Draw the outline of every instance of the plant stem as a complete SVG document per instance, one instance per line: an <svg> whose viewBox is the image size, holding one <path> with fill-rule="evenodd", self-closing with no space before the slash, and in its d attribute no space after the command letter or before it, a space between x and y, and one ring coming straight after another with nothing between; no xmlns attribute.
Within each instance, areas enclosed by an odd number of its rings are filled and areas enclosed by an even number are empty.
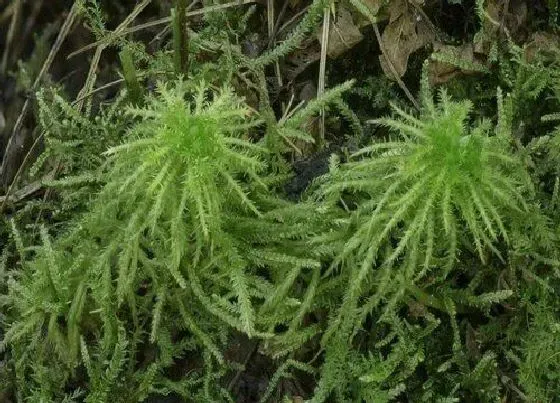
<svg viewBox="0 0 560 403"><path fill-rule="evenodd" d="M119 54L120 59L123 70L123 74L128 91L129 97L132 103L137 104L141 103L142 97L142 92L137 76L136 68L135 68L132 54L131 50L126 46Z"/></svg>
<svg viewBox="0 0 560 403"><path fill-rule="evenodd" d="M187 75L188 71L188 33L186 17L187 7L187 0L176 0L175 5L175 9L172 10L173 28L173 38L174 60L175 70L178 75Z"/></svg>

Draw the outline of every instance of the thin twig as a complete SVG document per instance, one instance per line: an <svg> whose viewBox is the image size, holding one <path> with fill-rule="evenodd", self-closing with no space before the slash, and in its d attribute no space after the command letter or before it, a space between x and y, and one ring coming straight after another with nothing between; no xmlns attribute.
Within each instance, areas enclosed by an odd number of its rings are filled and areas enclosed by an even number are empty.
<svg viewBox="0 0 560 403"><path fill-rule="evenodd" d="M154 37L149 43L149 45L152 45L157 41L161 40L167 33L170 29L170 26L165 26L161 31L157 33ZM193 0L189 5L187 8L187 12L191 10L194 6L200 2L200 0Z"/></svg>
<svg viewBox="0 0 560 403"><path fill-rule="evenodd" d="M121 78L121 79L116 80L108 83L95 89L94 89L86 94L85 94L73 101L72 105L74 106L79 102L84 100L99 92L112 87L119 84L123 83L125 80Z"/></svg>
<svg viewBox="0 0 560 403"><path fill-rule="evenodd" d="M39 16L45 0L36 0L33 4L33 8L29 14L26 18L26 22L23 31L20 35L15 48L14 49L15 59L19 59L23 48L26 42L23 38L27 38L32 31L35 26L36 21Z"/></svg>
<svg viewBox="0 0 560 403"><path fill-rule="evenodd" d="M503 6L501 19L500 24L500 36L505 33L507 29L505 21L507 14L509 11L509 6L510 0L505 0L504 6Z"/></svg>
<svg viewBox="0 0 560 403"><path fill-rule="evenodd" d="M22 4L22 0L15 0L14 5L14 9L6 38L4 51L2 57L0 65L0 74L5 75L7 70L10 51L14 38L17 25L21 12Z"/></svg>
<svg viewBox="0 0 560 403"><path fill-rule="evenodd" d="M275 22L275 13L274 0L267 0L267 12L268 32L269 42L271 41L274 32ZM276 60L274 65L276 78L277 80L278 88L281 88L283 85L283 81L282 79L280 66L278 60Z"/></svg>
<svg viewBox="0 0 560 403"><path fill-rule="evenodd" d="M310 7L311 6L306 6L306 7L297 13L285 23L278 29L276 34L278 35L286 29L298 19L298 18L306 13Z"/></svg>
<svg viewBox="0 0 560 403"><path fill-rule="evenodd" d="M529 401L528 397L515 385L512 379L502 373L502 371L498 371L500 372L500 380L502 384L509 388L517 394L520 399L521 400L525 402L525 401Z"/></svg>
<svg viewBox="0 0 560 403"><path fill-rule="evenodd" d="M29 184L20 189L19 189L9 196L4 195L0 196L0 202L5 203L7 202L16 203L24 199L42 188L42 179Z"/></svg>
<svg viewBox="0 0 560 403"><path fill-rule="evenodd" d="M165 17L160 19L131 27L126 29L121 32L114 32L111 36L110 40L123 36L140 31L145 29L171 23L171 17ZM188 17L205 14L206 13L225 9L241 5L256 3L259 0L242 0L241 2L237 1L233 1L229 3L207 7L189 12L185 15ZM100 40L87 45L67 56L68 59L85 52L105 43L110 39L104 38Z"/></svg>
<svg viewBox="0 0 560 403"><path fill-rule="evenodd" d="M28 34L32 31L36 21L44 4L44 0L38 0L33 3L33 8L30 14L27 18L26 25L24 29L23 37L27 37Z"/></svg>
<svg viewBox="0 0 560 403"><path fill-rule="evenodd" d="M43 137L43 133L41 133L35 140L30 148L26 154L15 175L13 180L12 180L8 189L6 193L3 197L2 202L0 206L0 212L3 212L7 201L8 201L13 199L12 194L13 189L18 179L22 173L24 168L29 160L36 146L39 144Z"/></svg>
<svg viewBox="0 0 560 403"><path fill-rule="evenodd" d="M98 45L96 51L92 60L86 81L83 87L78 94L78 98L83 98L85 94L91 92L96 80L96 72L102 53L111 42L122 33L151 2L151 0L144 0L134 8L134 9L112 33L108 35L108 40ZM77 103L77 109L80 110L83 108L83 99Z"/></svg>
<svg viewBox="0 0 560 403"><path fill-rule="evenodd" d="M275 12L274 4L274 0L267 0L267 24L269 40L271 39L273 32L275 23L274 22L274 10Z"/></svg>
<svg viewBox="0 0 560 403"><path fill-rule="evenodd" d="M97 75L96 74L97 68L101 58L102 53L107 45L98 46L90 64L90 66L87 77L84 84L77 97L80 101L76 102L76 109L80 112L83 108L85 99L84 94L90 92L95 84L96 79Z"/></svg>
<svg viewBox="0 0 560 403"><path fill-rule="evenodd" d="M322 96L325 90L326 59L327 59L328 46L330 29L330 20L331 12L330 7L326 7L324 11L324 15L322 35L321 52L319 76L318 80L317 97L318 98ZM325 112L323 107L320 112L320 120L319 124L320 134L320 146L324 145L325 135Z"/></svg>
<svg viewBox="0 0 560 403"><path fill-rule="evenodd" d="M269 41L267 45L267 48L271 48L276 39L280 25L281 22L286 12L289 2L285 1L282 8L279 13L278 17L277 18L271 34L269 37Z"/></svg>
<svg viewBox="0 0 560 403"><path fill-rule="evenodd" d="M14 12L14 8L16 4L15 2L11 2L2 12L0 16L0 24L3 24L6 20L10 19Z"/></svg>

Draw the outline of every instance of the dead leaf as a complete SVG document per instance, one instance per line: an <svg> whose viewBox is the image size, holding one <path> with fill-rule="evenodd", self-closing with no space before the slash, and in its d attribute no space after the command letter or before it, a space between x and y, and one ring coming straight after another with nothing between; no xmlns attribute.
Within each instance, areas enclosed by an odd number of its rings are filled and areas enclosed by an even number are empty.
<svg viewBox="0 0 560 403"><path fill-rule="evenodd" d="M408 305L409 310L409 314L414 318L416 319L424 317L428 314L428 311L424 305L416 301L410 301Z"/></svg>
<svg viewBox="0 0 560 403"><path fill-rule="evenodd" d="M354 46L362 40L363 36L358 28L354 23L351 12L341 6L337 11L336 21L332 22L330 27L327 53L330 58L336 58ZM318 35L319 41L321 41L321 35Z"/></svg>
<svg viewBox="0 0 560 403"><path fill-rule="evenodd" d="M394 0L389 6L387 11L389 15L389 23L391 23L395 21L408 10L408 5L405 0Z"/></svg>
<svg viewBox="0 0 560 403"><path fill-rule="evenodd" d="M427 23L411 6L410 8L405 0L397 0L392 2L389 11L389 23L386 27L381 36L381 43L384 52L380 57L381 66L386 75L390 78L394 79L394 72L401 78L406 72L410 55L434 40L434 34ZM390 66L387 59L390 61L395 71Z"/></svg>
<svg viewBox="0 0 560 403"><path fill-rule="evenodd" d="M429 80L432 85L441 84L450 80L460 74L471 74L482 71L486 68L477 58L475 52L473 43L468 43L458 46L441 44L436 42L434 45L434 52L429 64ZM446 59L454 59L453 64L442 61ZM438 61L438 55L446 55Z"/></svg>
<svg viewBox="0 0 560 403"><path fill-rule="evenodd" d="M384 0L361 0L364 5L367 6L373 15L377 15L384 2L382 1Z"/></svg>
<svg viewBox="0 0 560 403"><path fill-rule="evenodd" d="M375 17L377 22L384 21L388 19L387 0L354 0L356 1L360 1L370 14ZM368 16L356 9L351 8L354 12L355 22L360 29L367 26L371 26L372 21Z"/></svg>
<svg viewBox="0 0 560 403"><path fill-rule="evenodd" d="M534 32L531 36L528 42L525 46L525 59L530 63L535 61L538 56L549 56L553 60L560 52L559 46L560 42L560 37L552 33L544 32Z"/></svg>

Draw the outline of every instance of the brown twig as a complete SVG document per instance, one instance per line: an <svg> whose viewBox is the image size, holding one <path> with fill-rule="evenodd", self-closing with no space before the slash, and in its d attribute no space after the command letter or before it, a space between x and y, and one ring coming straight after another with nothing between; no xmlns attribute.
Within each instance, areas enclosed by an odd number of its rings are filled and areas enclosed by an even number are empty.
<svg viewBox="0 0 560 403"><path fill-rule="evenodd" d="M98 46L90 63L90 67L84 85L78 94L77 99L81 100L75 103L77 111L81 111L83 108L85 99L84 94L91 92L95 83L97 75L96 73L101 57L106 45Z"/></svg>
<svg viewBox="0 0 560 403"><path fill-rule="evenodd" d="M123 83L125 80L121 78L122 79L115 80L97 88L96 88L73 101L72 105L74 106L79 102L83 101L84 99L88 98L97 93L104 90L112 87L119 84Z"/></svg>
<svg viewBox="0 0 560 403"><path fill-rule="evenodd" d="M160 19L137 25L126 29L118 33L115 31L109 38L105 38L87 45L76 51L68 55L68 59L85 52L119 37L140 31L145 29L171 23L171 17L165 17ZM234 1L224 4L206 7L201 9L192 11L187 13L186 16L190 17L224 9L236 6L255 3L259 0L243 0L242 2Z"/></svg>
<svg viewBox="0 0 560 403"><path fill-rule="evenodd" d="M21 9L23 4L23 0L15 0L14 4L14 8L9 28L7 33L4 51L2 57L0 64L0 74L5 75L7 70L10 51L13 42L18 21L21 13Z"/></svg>
<svg viewBox="0 0 560 403"><path fill-rule="evenodd" d="M281 21L286 12L289 3L288 1L284 1L282 8L279 13L275 23L271 34L269 38L269 41L266 47L270 49L275 41L279 30Z"/></svg>
<svg viewBox="0 0 560 403"><path fill-rule="evenodd" d="M7 7L6 6L0 15L0 24L3 24L6 20L10 19L14 12L14 8L16 4L15 2L11 2Z"/></svg>
<svg viewBox="0 0 560 403"><path fill-rule="evenodd" d="M1 198L0 212L4 211L6 203L14 198L18 199L16 195L12 196L12 192L15 185L24 168L29 160L36 146L39 144L43 137L43 133L41 133L35 140L29 150L26 154L16 173L7 190L5 195Z"/></svg>
<svg viewBox="0 0 560 403"><path fill-rule="evenodd" d="M319 73L317 93L318 98L323 95L326 86L325 82L326 66L326 62L328 49L330 28L330 21L331 11L329 7L326 7L324 11L323 24L321 48L320 66ZM325 140L325 112L322 108L320 112L319 131L319 144L322 148Z"/></svg>
<svg viewBox="0 0 560 403"><path fill-rule="evenodd" d="M44 0L37 0L33 2L33 8L30 13L26 17L26 21L25 26L14 49L15 59L19 59L25 43L24 37L25 39L32 32L38 17L44 4Z"/></svg>
<svg viewBox="0 0 560 403"><path fill-rule="evenodd" d="M112 33L108 35L108 40L101 43L97 46L96 51L92 60L86 81L83 87L78 94L78 98L83 98L85 94L91 92L96 80L96 72L102 53L105 49L116 38L131 24L142 11L150 4L151 0L144 0L137 5L134 9ZM77 103L77 109L80 110L83 108L83 99Z"/></svg>
<svg viewBox="0 0 560 403"><path fill-rule="evenodd" d="M500 24L500 36L507 33L507 28L505 22L506 17L509 11L509 6L510 0L505 0L504 6L503 6L501 19Z"/></svg>
<svg viewBox="0 0 560 403"><path fill-rule="evenodd" d="M311 6L307 6L294 15L285 23L278 29L276 35L280 34L283 31L292 24L300 17L306 13L310 7Z"/></svg>
<svg viewBox="0 0 560 403"><path fill-rule="evenodd" d="M269 42L272 41L272 37L274 33L275 23L275 13L274 0L267 0L267 23ZM282 88L283 84L282 76L280 66L278 60L276 60L274 66L275 74L277 81L278 88Z"/></svg>
<svg viewBox="0 0 560 403"><path fill-rule="evenodd" d="M41 181L38 181L31 183L16 191L12 195L6 196L0 196L0 202L5 203L7 202L16 203L22 200L41 189L42 185Z"/></svg>

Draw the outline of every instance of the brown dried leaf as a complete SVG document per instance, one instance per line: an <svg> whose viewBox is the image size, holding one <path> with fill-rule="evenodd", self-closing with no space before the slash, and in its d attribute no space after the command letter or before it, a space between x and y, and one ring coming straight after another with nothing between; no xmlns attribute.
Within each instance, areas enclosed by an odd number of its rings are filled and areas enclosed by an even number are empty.
<svg viewBox="0 0 560 403"><path fill-rule="evenodd" d="M560 38L558 35L551 33L538 31L532 34L528 42L525 47L525 59L530 63L536 60L540 56L550 56L553 61L556 55L560 54L560 50L559 46L560 42Z"/></svg>
<svg viewBox="0 0 560 403"><path fill-rule="evenodd" d="M351 13L346 8L340 7L337 11L337 16L336 21L331 23L329 34L329 41L327 51L328 56L332 58L336 58L354 46L362 40L363 36L358 28L354 23ZM322 38L318 35L320 42Z"/></svg>
<svg viewBox="0 0 560 403"><path fill-rule="evenodd" d="M383 0L360 0L369 8L373 15L377 15L378 14L381 7L383 6L384 2Z"/></svg>
<svg viewBox="0 0 560 403"><path fill-rule="evenodd" d="M394 78L394 74L393 70L387 61L387 59L391 62L397 75L401 78L406 72L410 55L434 40L434 34L427 23L416 13L414 9L409 8L405 0L398 0L391 3L389 23L381 36L381 44L385 53L380 56L381 66L386 75L390 78Z"/></svg>
<svg viewBox="0 0 560 403"><path fill-rule="evenodd" d="M460 74L471 74L479 70L474 70L474 66L479 66L483 68L480 61L477 58L473 43L468 43L458 46L441 44L436 42L434 45L434 54L439 52L443 54L453 55L453 57L458 63L462 61L463 65L452 64L437 60L430 60L428 73L430 83L433 85L445 83Z"/></svg>
<svg viewBox="0 0 560 403"><path fill-rule="evenodd" d="M395 21L402 15L406 12L408 11L408 5L406 1L407 0L393 0L389 7L387 11L389 15L389 22L391 23Z"/></svg>
<svg viewBox="0 0 560 403"><path fill-rule="evenodd" d="M428 314L428 310L427 310L426 306L416 301L412 301L408 303L409 312L410 316L416 319L424 317Z"/></svg>
<svg viewBox="0 0 560 403"><path fill-rule="evenodd" d="M387 20L389 16L387 6L389 2L386 0L356 0L361 1L376 19L378 22ZM355 18L355 22L360 29L367 26L371 26L371 20L365 15L357 10L353 9L352 10L354 13Z"/></svg>

